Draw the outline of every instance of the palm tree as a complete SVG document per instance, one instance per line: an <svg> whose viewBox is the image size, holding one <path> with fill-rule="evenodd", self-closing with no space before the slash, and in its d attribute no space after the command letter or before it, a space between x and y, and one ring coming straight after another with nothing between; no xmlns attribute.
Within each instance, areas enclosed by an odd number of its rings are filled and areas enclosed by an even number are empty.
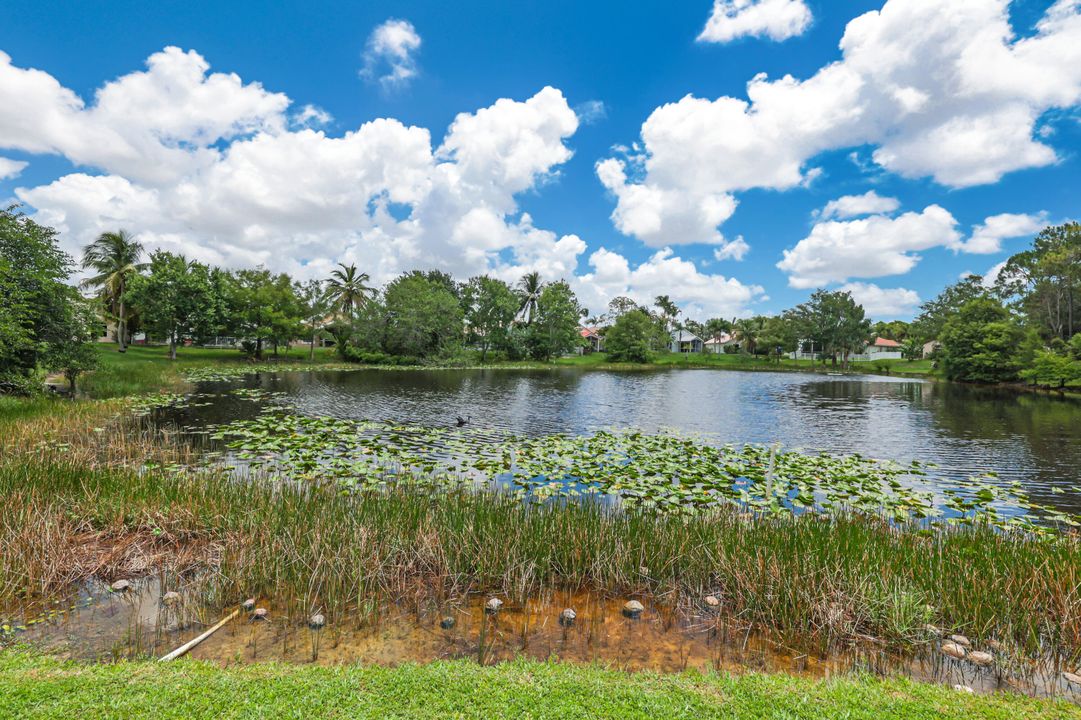
<svg viewBox="0 0 1081 720"><path fill-rule="evenodd" d="M145 249L132 235L121 229L115 232L104 232L93 242L85 247L82 263L83 269L92 269L96 274L82 282L83 287L97 288L102 299L117 317L118 352L126 352L127 330L127 318L124 296L131 277L141 271L146 265L140 261Z"/></svg>
<svg viewBox="0 0 1081 720"><path fill-rule="evenodd" d="M538 272L534 271L524 275L518 282L518 289L521 300L521 304L517 315L526 317L527 324L531 324L537 311L538 303L538 299L543 288L543 284Z"/></svg>
<svg viewBox="0 0 1081 720"><path fill-rule="evenodd" d="M354 320L355 309L361 307L374 295L374 289L366 284L371 281L368 273L358 273L356 265L352 264L347 266L339 262L339 269L333 270L327 282L327 300L349 315L350 321Z"/></svg>
<svg viewBox="0 0 1081 720"><path fill-rule="evenodd" d="M672 301L668 295L660 295L655 298L655 306L661 309L664 327L666 332L670 329L672 323L678 315L680 311L677 305Z"/></svg>
<svg viewBox="0 0 1081 720"><path fill-rule="evenodd" d="M736 321L733 326L733 333L739 340L743 349L752 354L754 354L761 330L761 323L758 318L744 318Z"/></svg>

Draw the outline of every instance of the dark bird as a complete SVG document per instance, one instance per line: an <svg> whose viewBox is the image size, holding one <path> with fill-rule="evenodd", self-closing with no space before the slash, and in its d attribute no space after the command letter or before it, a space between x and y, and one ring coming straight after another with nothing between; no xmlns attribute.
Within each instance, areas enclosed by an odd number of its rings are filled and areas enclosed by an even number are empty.
<svg viewBox="0 0 1081 720"><path fill-rule="evenodd" d="M469 423L471 419L471 415L467 418L462 418L461 416L457 416L457 427L461 427Z"/></svg>

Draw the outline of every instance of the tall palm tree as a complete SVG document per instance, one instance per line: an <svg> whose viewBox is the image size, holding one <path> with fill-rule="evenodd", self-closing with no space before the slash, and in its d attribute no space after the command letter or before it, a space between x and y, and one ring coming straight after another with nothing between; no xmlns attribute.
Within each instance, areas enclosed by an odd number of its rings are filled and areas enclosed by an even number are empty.
<svg viewBox="0 0 1081 720"><path fill-rule="evenodd" d="M126 352L127 334L127 317L124 296L131 278L146 266L140 262L145 248L131 235L123 229L113 232L104 232L93 242L84 248L82 268L93 270L96 274L84 281L83 287L96 288L105 304L117 317L118 352Z"/></svg>
<svg viewBox="0 0 1081 720"><path fill-rule="evenodd" d="M371 281L368 273L359 273L355 264L346 265L339 262L339 269L333 270L327 282L327 298L330 303L349 315L350 322L354 319L356 309L363 306L374 294L374 289L366 284Z"/></svg>
<svg viewBox="0 0 1081 720"><path fill-rule="evenodd" d="M518 315L526 318L527 324L531 324L537 311L538 299L544 287L538 272L534 271L524 275L519 281L517 286L521 302Z"/></svg>
<svg viewBox="0 0 1081 720"><path fill-rule="evenodd" d="M732 332L739 340L744 350L753 354L755 351L761 331L761 324L758 318L743 318L736 321L733 326Z"/></svg>

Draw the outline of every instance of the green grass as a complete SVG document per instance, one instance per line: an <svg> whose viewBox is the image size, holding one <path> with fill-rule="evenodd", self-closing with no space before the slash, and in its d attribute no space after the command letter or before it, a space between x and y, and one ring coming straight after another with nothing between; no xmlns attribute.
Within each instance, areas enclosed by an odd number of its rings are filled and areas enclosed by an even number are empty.
<svg viewBox="0 0 1081 720"><path fill-rule="evenodd" d="M663 367L688 368L706 368L740 370L830 372L841 371L839 366L835 368L827 362L785 358L774 360L742 354L686 353L657 353L648 363L610 363L605 352L554 359L552 365L600 369L639 369ZM902 359L881 361L851 363L848 372L853 373L880 373L887 369L893 374L930 375L936 373L930 360L907 361Z"/></svg>
<svg viewBox="0 0 1081 720"><path fill-rule="evenodd" d="M594 718L703 718L817 720L821 718L921 720L955 718L1058 720L1081 717L1080 709L1063 701L1036 700L1009 694L973 695L941 686L860 676L813 680L777 675L672 674L628 673L598 667L520 660L486 668L467 660L433 662L427 665L322 667L263 664L224 668L188 660L166 664L141 662L94 665L65 662L19 650L0 651L0 717L35 719L77 717L81 720L146 717L185 720L241 718Z"/></svg>

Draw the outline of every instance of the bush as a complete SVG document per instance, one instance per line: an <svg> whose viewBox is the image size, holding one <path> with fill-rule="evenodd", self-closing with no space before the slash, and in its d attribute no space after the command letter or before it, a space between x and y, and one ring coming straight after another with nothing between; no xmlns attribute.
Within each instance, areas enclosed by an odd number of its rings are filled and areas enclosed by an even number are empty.
<svg viewBox="0 0 1081 720"><path fill-rule="evenodd" d="M634 362L643 363L648 361L650 352L649 344L653 330L653 321L643 310L633 310L620 316L605 335L605 349L608 355L608 359L613 362Z"/></svg>

